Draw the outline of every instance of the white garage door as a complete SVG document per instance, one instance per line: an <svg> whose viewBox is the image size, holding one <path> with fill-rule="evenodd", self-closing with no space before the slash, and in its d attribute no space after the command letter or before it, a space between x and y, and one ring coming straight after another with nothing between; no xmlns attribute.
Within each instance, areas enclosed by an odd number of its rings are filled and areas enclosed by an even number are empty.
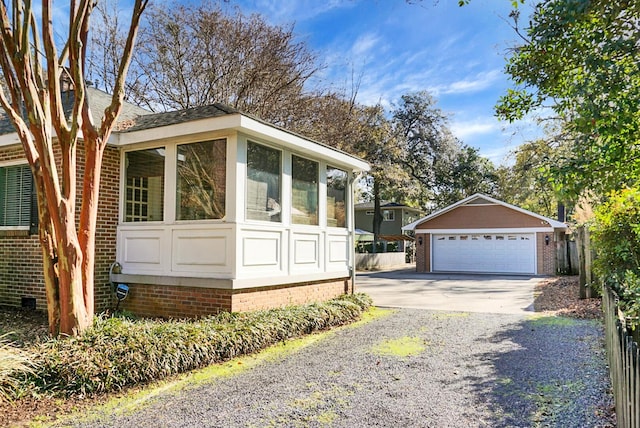
<svg viewBox="0 0 640 428"><path fill-rule="evenodd" d="M448 235L433 235L432 248L433 271L456 272L518 273L525 274L535 274L535 234L450 234Z"/></svg>

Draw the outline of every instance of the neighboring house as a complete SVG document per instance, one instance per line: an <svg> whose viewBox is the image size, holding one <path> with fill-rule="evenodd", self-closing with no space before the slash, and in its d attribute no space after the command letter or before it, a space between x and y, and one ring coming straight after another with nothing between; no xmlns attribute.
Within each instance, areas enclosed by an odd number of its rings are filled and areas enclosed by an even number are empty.
<svg viewBox="0 0 640 428"><path fill-rule="evenodd" d="M403 232L402 227L413 222L422 214L421 210L397 203L393 202L381 202L380 208L382 213L383 220L380 227L380 239L384 241L399 241L402 245L399 246L398 250L403 252L404 248L403 241L412 239ZM374 210L374 202L367 202L355 204L355 227L364 231L373 232Z"/></svg>
<svg viewBox="0 0 640 428"><path fill-rule="evenodd" d="M328 299L352 290L354 258L353 182L357 174L370 168L363 160L279 128L225 106L219 104L172 112L153 114L128 106L104 153L96 246L96 307L102 310L113 303L111 281L130 285L129 295L120 307L141 315L182 317L203 315L221 310L241 311ZM0 249L0 305L46 307L38 236L32 220L34 213L30 173L19 140L4 120L0 142L0 206ZM94 115L110 97L90 87L89 98ZM120 264L113 275L108 274L114 262Z"/></svg>
<svg viewBox="0 0 640 428"><path fill-rule="evenodd" d="M420 219L404 227L404 231L414 231L416 239L416 271L421 272L463 272L486 273L530 274L551 275L556 274L556 242L567 228L565 224L481 194L475 194L428 216Z"/></svg>

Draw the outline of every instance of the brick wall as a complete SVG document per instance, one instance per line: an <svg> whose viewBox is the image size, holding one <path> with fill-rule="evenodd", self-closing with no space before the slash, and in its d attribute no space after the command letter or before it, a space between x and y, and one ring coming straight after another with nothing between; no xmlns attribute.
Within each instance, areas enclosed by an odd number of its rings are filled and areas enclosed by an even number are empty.
<svg viewBox="0 0 640 428"><path fill-rule="evenodd" d="M29 235L28 231L0 231L0 305L20 306L22 297L36 298L37 309L46 311L46 300L40 247L37 235ZM119 168L119 150L109 146L105 151L103 167L101 173L101 190L98 211L98 219L96 240L95 285L95 296L96 310L102 310L110 305L111 294L108 276L109 265L115 260L116 242L116 232L118 216ZM24 159L23 148L19 145L0 148L0 166L3 162ZM84 172L84 160L80 150L78 156L78 176L80 180ZM77 205L79 210L82 197L82 189L78 188Z"/></svg>
<svg viewBox="0 0 640 428"><path fill-rule="evenodd" d="M416 272L431 272L430 259L430 244L431 234L417 234L415 243L416 253ZM422 245L419 244L419 238L422 237Z"/></svg>
<svg viewBox="0 0 640 428"><path fill-rule="evenodd" d="M536 237L537 241L538 270L538 274L545 275L556 275L556 247L554 241L554 236L553 232L548 233L538 232ZM550 241L548 246L545 242L545 236L549 236Z"/></svg>
<svg viewBox="0 0 640 428"><path fill-rule="evenodd" d="M130 311L140 316L183 317L198 317L216 313L222 311L231 311L238 312L273 308L292 305L323 301L351 292L351 282L349 278L326 282L318 282L235 290L193 287L140 284L131 284L128 297L122 302L120 308Z"/></svg>

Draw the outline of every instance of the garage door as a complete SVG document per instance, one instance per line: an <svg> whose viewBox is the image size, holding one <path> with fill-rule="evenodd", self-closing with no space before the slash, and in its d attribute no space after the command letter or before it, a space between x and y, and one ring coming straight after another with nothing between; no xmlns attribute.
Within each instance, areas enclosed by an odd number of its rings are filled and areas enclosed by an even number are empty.
<svg viewBox="0 0 640 428"><path fill-rule="evenodd" d="M518 273L523 274L535 274L535 234L449 234L447 235L433 235L432 248L433 271L456 272Z"/></svg>

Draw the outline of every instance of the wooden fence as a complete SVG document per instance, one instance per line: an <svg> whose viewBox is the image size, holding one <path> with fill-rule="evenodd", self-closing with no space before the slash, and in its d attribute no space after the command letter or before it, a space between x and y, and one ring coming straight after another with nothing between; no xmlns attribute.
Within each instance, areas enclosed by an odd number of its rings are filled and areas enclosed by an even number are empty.
<svg viewBox="0 0 640 428"><path fill-rule="evenodd" d="M611 289L607 288L603 292L603 308L605 323L606 346L611 380L613 389L618 427L629 428L640 428L640 354L638 344L634 339L619 310L617 296Z"/></svg>

